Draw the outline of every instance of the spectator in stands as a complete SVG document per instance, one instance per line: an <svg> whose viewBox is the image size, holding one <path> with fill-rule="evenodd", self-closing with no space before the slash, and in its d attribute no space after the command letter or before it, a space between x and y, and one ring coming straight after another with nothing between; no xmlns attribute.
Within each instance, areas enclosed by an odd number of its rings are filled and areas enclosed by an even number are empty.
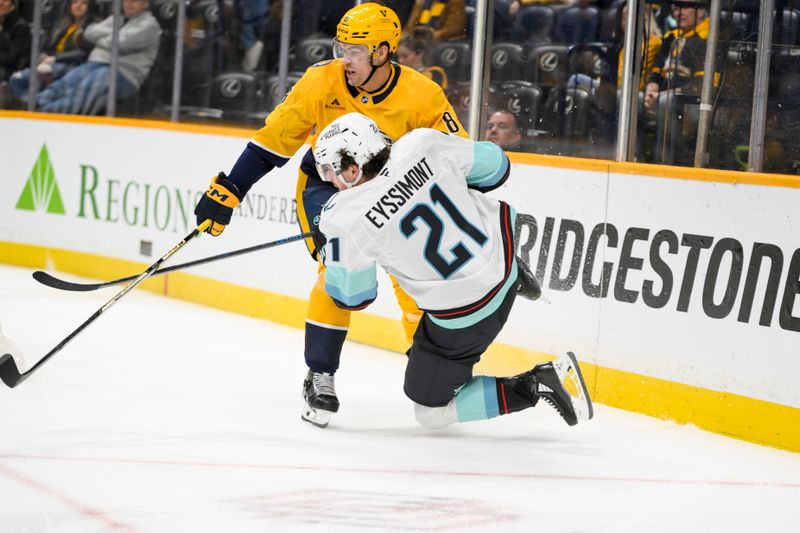
<svg viewBox="0 0 800 533"><path fill-rule="evenodd" d="M644 15L644 24L641 37L642 55L640 59L641 67L641 73L639 91L644 91L646 83L653 71L656 59L662 47L662 32L658 26L651 4L645 4ZM624 41L628 11L627 2L617 7L617 22L614 34L614 40L619 49L616 88L621 89L623 73ZM577 86L595 92L604 80L593 78L585 74L579 73L571 76L567 83L568 87Z"/></svg>
<svg viewBox="0 0 800 533"><path fill-rule="evenodd" d="M430 66L427 60L434 45L433 39L429 31L425 28L415 28L411 34L407 34L400 40L396 54L398 63L405 65L416 70L437 83L444 89L447 89L448 82L446 73L442 67L438 66Z"/></svg>
<svg viewBox="0 0 800 533"><path fill-rule="evenodd" d="M694 138L699 111L698 105L682 105L675 95L700 96L704 72L705 51L709 28L705 1L672 0L672 15L679 26L666 34L644 91L644 107L651 115L656 114L657 129L656 152L656 162L676 164L690 164L693 160ZM683 116L682 127L678 127L677 116Z"/></svg>
<svg viewBox="0 0 800 533"><path fill-rule="evenodd" d="M464 0L416 0L405 28L404 33L411 33L413 29L420 26L430 28L434 41L463 39L466 35L466 13Z"/></svg>
<svg viewBox="0 0 800 533"><path fill-rule="evenodd" d="M521 7L525 7L531 5L556 5L569 6L576 5L580 6L593 5L597 4L596 0L512 0L509 4L509 15L516 15Z"/></svg>
<svg viewBox="0 0 800 533"><path fill-rule="evenodd" d="M376 3L390 7L398 16L401 21L407 21L411 14L415 1L416 0L378 0Z"/></svg>
<svg viewBox="0 0 800 533"><path fill-rule="evenodd" d="M336 32L336 27L341 18L354 4L354 0L305 0L301 3L296 1L294 5L292 33L297 35L297 39L301 40L306 37L319 34L332 37Z"/></svg>
<svg viewBox="0 0 800 533"><path fill-rule="evenodd" d="M83 32L88 25L95 22L96 6L94 0L72 0L68 11L56 25L44 47L44 51L36 68L30 68L15 72L9 80L10 87L15 97L21 101L27 101L29 82L34 71L39 79L39 90L43 90L51 82L62 77L70 70L86 60L92 48L91 44L85 41L83 37Z"/></svg>
<svg viewBox="0 0 800 533"><path fill-rule="evenodd" d="M521 151L521 145L523 136L518 124L517 117L510 110L500 109L490 114L487 125L485 139L496 144L506 151Z"/></svg>
<svg viewBox="0 0 800 533"><path fill-rule="evenodd" d="M266 28L267 15L270 8L270 0L237 0L235 4L236 12L240 20L239 39L239 46L243 52L242 67L244 71L251 72L255 70L259 64L264 48L263 40Z"/></svg>
<svg viewBox="0 0 800 533"><path fill-rule="evenodd" d="M354 0L305 0L301 2L294 2L291 15L290 46L295 46L306 38L323 36L331 38L335 35L337 25L344 13L354 6ZM280 50L278 44L281 38L283 15L283 0L272 0L270 9L266 21L264 35L264 43L275 43L270 46L265 46L263 52L263 60L259 63L266 71L277 72L278 67Z"/></svg>
<svg viewBox="0 0 800 533"><path fill-rule="evenodd" d="M644 91L646 83L652 73L663 44L663 36L655 15L652 4L644 4L644 24L641 37L642 55L640 59L641 71L639 91ZM621 87L623 71L624 43L626 24L628 13L628 6L626 2L618 8L619 16L615 38L620 44L620 52L618 58L617 81L617 88Z"/></svg>
<svg viewBox="0 0 800 533"><path fill-rule="evenodd" d="M677 28L667 33L645 88L645 108L649 110L655 109L660 94L664 91L680 90L683 94L699 95L703 76L706 42L708 35L709 23L704 1L673 0L672 13L678 24Z"/></svg>
<svg viewBox="0 0 800 533"><path fill-rule="evenodd" d="M84 38L94 45L87 62L71 70L62 78L53 83L36 97L39 110L46 112L84 114L97 114L104 108L107 102L111 56L113 15L101 22L88 26L84 33ZM156 19L150 11L148 0L123 0L123 10L124 20L119 32L119 49L117 83L117 100L124 100L134 95L147 77L155 61L159 48L161 29Z"/></svg>
<svg viewBox="0 0 800 533"><path fill-rule="evenodd" d="M13 72L25 68L30 61L31 34L28 22L17 12L17 0L0 0L0 82L7 81Z"/></svg>

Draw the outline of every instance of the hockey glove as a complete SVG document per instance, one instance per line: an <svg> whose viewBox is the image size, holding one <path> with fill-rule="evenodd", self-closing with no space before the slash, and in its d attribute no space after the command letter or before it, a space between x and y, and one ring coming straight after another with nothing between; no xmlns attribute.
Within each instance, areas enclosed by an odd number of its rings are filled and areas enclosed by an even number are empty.
<svg viewBox="0 0 800 533"><path fill-rule="evenodd" d="M316 215L310 222L310 229L313 234L312 238L317 254L322 250L323 250L327 242L327 238L319 228L320 215Z"/></svg>
<svg viewBox="0 0 800 533"><path fill-rule="evenodd" d="M212 224L206 231L213 236L219 236L224 230L226 225L230 222L233 211L241 201L241 196L235 184L228 180L224 172L220 172L212 181L207 191L199 201L194 211L198 225L208 219L212 219Z"/></svg>

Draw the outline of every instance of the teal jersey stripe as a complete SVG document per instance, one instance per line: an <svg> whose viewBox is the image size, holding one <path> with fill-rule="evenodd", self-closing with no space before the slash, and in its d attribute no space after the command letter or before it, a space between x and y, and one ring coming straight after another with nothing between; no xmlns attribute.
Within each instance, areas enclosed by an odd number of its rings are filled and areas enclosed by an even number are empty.
<svg viewBox="0 0 800 533"><path fill-rule="evenodd" d="M377 292L376 268L374 264L372 266L360 271L352 272L342 267L328 266L325 273L325 289L331 297L349 306L357 306L367 301L375 299Z"/></svg>
<svg viewBox="0 0 800 533"><path fill-rule="evenodd" d="M456 413L459 422L464 422L487 419L499 416L499 410L496 385L496 378L487 376L477 376L464 385L457 393L455 397Z"/></svg>
<svg viewBox="0 0 800 533"><path fill-rule="evenodd" d="M473 143L473 163L469 173L466 178L468 185L484 188L490 188L498 183L506 173L509 164L508 159L500 147L491 142L485 141Z"/></svg>

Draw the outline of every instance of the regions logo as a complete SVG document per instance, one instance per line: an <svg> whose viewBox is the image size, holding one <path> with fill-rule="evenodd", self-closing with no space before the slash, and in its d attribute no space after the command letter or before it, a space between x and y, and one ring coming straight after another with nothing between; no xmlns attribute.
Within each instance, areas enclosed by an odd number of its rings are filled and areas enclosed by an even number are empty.
<svg viewBox="0 0 800 533"><path fill-rule="evenodd" d="M345 109L343 105L342 105L337 97L334 97L329 103L325 104L325 108L328 109L332 109L343 110Z"/></svg>
<svg viewBox="0 0 800 533"><path fill-rule="evenodd" d="M45 211L52 214L65 214L63 202L46 146L43 145L36 161L16 205L16 209L34 211Z"/></svg>

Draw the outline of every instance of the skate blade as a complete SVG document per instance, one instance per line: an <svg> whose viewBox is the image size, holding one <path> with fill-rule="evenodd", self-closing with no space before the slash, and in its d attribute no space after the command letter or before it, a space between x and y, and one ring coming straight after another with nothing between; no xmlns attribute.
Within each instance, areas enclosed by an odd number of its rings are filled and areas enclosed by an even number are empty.
<svg viewBox="0 0 800 533"><path fill-rule="evenodd" d="M316 409L306 406L301 414L301 419L314 425L321 428L327 428L333 413L327 411Z"/></svg>
<svg viewBox="0 0 800 533"><path fill-rule="evenodd" d="M569 394L576 416L578 420L587 421L593 417L593 405L587 388L577 359L572 352L567 352L567 357L563 357L553 362L554 367L561 382L564 388Z"/></svg>
<svg viewBox="0 0 800 533"><path fill-rule="evenodd" d="M539 303L547 304L551 304L552 302L543 294L542 293L536 301Z"/></svg>

